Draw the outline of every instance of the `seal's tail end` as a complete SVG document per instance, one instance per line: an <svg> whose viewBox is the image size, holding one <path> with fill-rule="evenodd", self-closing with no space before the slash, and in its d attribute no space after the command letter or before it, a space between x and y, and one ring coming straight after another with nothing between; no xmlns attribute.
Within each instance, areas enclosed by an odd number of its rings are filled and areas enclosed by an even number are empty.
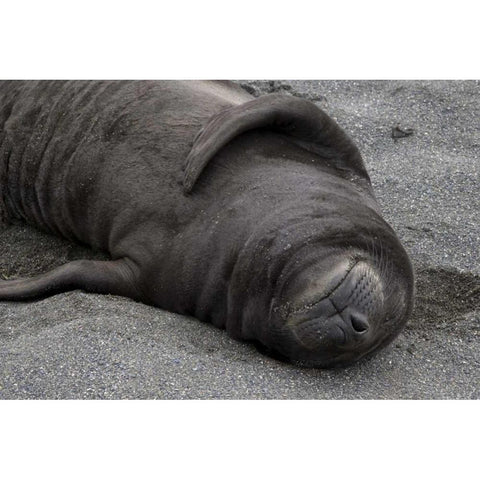
<svg viewBox="0 0 480 480"><path fill-rule="evenodd" d="M0 281L0 300L20 301L29 300L50 296L62 292L78 289L82 289L89 292L122 295L134 298L136 289L131 287L136 284L134 271L127 258L114 261L79 260L71 262L43 274L30 278Z"/></svg>

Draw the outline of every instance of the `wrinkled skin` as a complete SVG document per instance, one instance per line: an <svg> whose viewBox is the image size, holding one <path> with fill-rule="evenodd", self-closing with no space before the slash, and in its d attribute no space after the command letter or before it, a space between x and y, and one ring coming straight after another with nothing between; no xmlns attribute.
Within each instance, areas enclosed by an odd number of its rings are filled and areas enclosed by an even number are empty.
<svg viewBox="0 0 480 480"><path fill-rule="evenodd" d="M275 95L255 99L236 85L225 82L127 82L42 81L38 82L0 82L0 155L3 219L19 218L38 227L109 253L112 261L76 261L34 278L0 282L0 300L27 300L77 288L93 292L118 294L180 313L192 315L226 329L235 338L257 342L271 352L303 365L322 367L346 365L389 343L403 328L413 305L413 274L409 259L391 227L383 220L358 150L333 121L308 101Z"/></svg>

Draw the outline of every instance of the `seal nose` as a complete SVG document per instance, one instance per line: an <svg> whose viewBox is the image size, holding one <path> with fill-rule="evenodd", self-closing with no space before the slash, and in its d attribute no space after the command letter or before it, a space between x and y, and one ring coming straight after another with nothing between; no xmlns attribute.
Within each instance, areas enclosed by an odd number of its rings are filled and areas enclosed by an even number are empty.
<svg viewBox="0 0 480 480"><path fill-rule="evenodd" d="M366 316L358 311L352 311L347 314L347 321L349 320L352 326L354 331L360 334L364 333L368 330L370 325Z"/></svg>
<svg viewBox="0 0 480 480"><path fill-rule="evenodd" d="M328 298L318 304L315 310L315 314L311 312L312 318L302 321L294 326L294 330L297 336L306 347L311 348L318 348L320 345L333 347L335 345L343 348L357 345L357 342L365 340L370 327L367 315L352 306L347 307L341 312L337 310L331 301Z"/></svg>

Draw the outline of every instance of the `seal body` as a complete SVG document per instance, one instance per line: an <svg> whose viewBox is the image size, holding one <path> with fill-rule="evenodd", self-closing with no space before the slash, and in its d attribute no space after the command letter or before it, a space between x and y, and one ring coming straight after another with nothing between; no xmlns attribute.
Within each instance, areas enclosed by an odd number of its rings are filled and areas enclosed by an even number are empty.
<svg viewBox="0 0 480 480"><path fill-rule="evenodd" d="M79 287L92 292L118 294L204 320L226 329L235 338L254 341L292 361L306 365L322 367L347 364L387 344L403 328L413 304L413 275L409 259L391 227L383 220L358 150L332 119L310 102L287 96L271 95L255 99L236 85L228 82L172 81L0 81L0 151L3 218L20 218L37 227L110 253L111 261L75 261L37 277L0 282L0 300L32 299Z"/></svg>

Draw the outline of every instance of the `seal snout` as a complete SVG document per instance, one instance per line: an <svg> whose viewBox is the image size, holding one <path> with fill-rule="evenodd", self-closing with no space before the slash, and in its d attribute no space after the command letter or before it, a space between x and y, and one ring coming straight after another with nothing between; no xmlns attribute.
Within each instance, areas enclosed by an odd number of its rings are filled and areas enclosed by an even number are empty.
<svg viewBox="0 0 480 480"><path fill-rule="evenodd" d="M327 307L326 302L318 308L316 310L314 318L308 318L293 327L293 332L302 345L307 348L313 350L323 348L333 349L338 348L343 350L348 349L357 348L359 344L367 340L371 326L367 315L354 307L347 307L341 311L337 310L328 298L326 299L331 306ZM324 312L321 308L325 308Z"/></svg>
<svg viewBox="0 0 480 480"><path fill-rule="evenodd" d="M300 358L313 360L327 356L332 359L338 356L361 356L368 351L376 340L375 328L383 303L383 290L381 280L374 267L361 260L345 271L337 285L329 289L329 293L318 301L309 303L305 308L298 309L291 314L288 323L297 342L296 355Z"/></svg>

